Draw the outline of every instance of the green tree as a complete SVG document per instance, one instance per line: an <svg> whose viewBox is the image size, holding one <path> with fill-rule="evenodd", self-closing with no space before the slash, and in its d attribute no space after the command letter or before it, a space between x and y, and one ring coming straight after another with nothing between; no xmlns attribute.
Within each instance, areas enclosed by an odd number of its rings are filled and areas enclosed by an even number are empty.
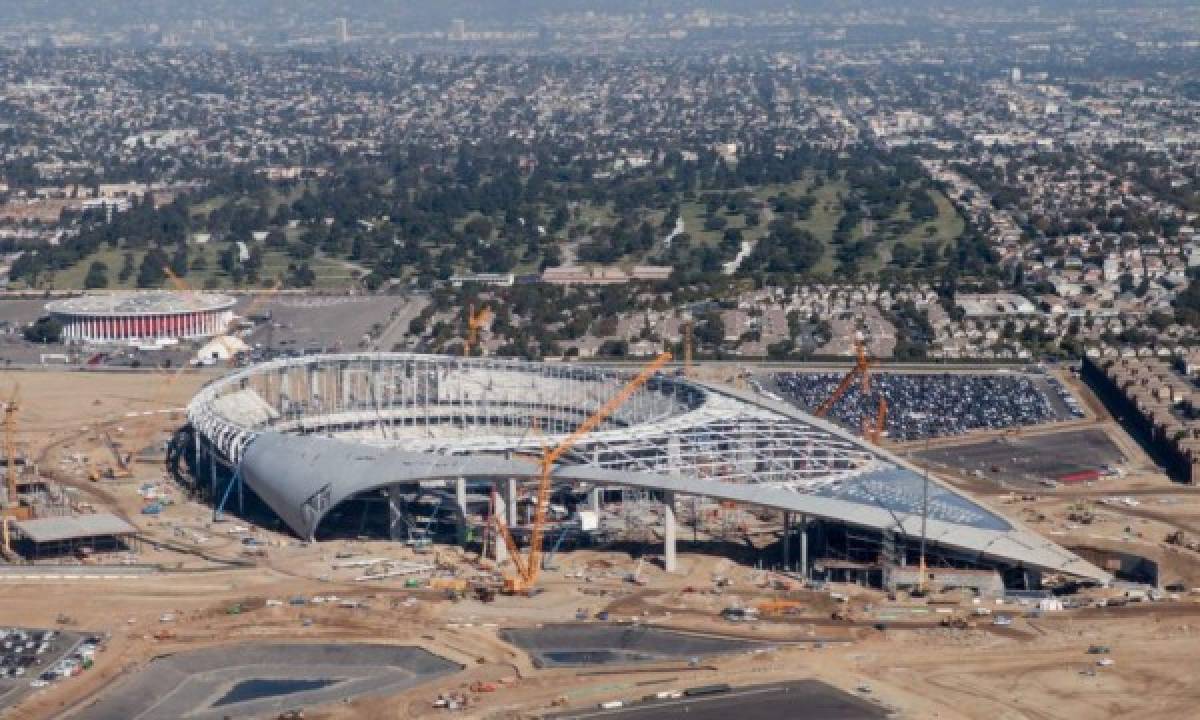
<svg viewBox="0 0 1200 720"><path fill-rule="evenodd" d="M51 317L42 317L25 329L24 336L29 342L44 343L56 343L60 341L63 329L62 324L58 319Z"/></svg>
<svg viewBox="0 0 1200 720"><path fill-rule="evenodd" d="M94 289L105 288L109 285L107 264L101 261L93 261L90 266L84 281L84 285L86 289Z"/></svg>

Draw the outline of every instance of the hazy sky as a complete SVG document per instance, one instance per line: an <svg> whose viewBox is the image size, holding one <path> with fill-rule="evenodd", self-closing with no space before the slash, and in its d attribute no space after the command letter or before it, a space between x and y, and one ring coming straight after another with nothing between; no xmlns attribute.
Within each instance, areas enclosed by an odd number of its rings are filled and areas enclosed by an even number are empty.
<svg viewBox="0 0 1200 720"><path fill-rule="evenodd" d="M53 21L72 20L82 25L122 25L139 22L188 22L196 19L277 18L295 18L305 21L341 16L353 19L436 22L455 17L486 19L530 20L548 13L591 10L602 12L659 14L699 8L740 12L773 8L805 9L875 7L892 9L937 7L958 8L973 6L1014 8L1036 6L1046 12L1065 7L1078 9L1099 5L1177 6L1190 0L1042 0L1035 2L1022 0L386 0L3 0L0 21Z"/></svg>

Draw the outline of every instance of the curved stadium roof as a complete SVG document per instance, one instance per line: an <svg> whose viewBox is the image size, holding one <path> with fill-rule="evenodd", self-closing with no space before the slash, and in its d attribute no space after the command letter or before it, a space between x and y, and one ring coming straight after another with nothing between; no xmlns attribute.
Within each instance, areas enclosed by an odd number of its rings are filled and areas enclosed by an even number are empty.
<svg viewBox="0 0 1200 720"><path fill-rule="evenodd" d="M344 354L278 360L248 368L209 385L188 406L192 426L240 470L244 481L301 537L311 538L325 513L352 496L389 485L458 478L535 477L537 466L514 455L535 452L566 434L620 389L627 374L591 366L404 354ZM578 443L553 472L557 481L669 490L779 509L911 537L921 535L924 478L918 469L830 424L787 405L758 396L662 375L653 378L601 427ZM929 482L926 536L934 544L1007 563L1107 582L1109 574L932 477ZM532 417L541 431L530 430Z"/></svg>
<svg viewBox="0 0 1200 720"><path fill-rule="evenodd" d="M46 304L46 311L57 314L106 317L117 316L167 315L230 309L237 303L234 298L223 294L205 293L180 293L164 291L147 291L143 292L119 292L86 295L53 301Z"/></svg>

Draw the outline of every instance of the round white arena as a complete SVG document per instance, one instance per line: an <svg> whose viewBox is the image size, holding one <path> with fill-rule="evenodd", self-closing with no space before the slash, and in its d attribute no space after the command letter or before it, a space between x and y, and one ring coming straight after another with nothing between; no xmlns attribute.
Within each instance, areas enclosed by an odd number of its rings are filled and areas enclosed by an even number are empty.
<svg viewBox="0 0 1200 720"><path fill-rule="evenodd" d="M205 338L224 333L232 318L235 299L227 295L206 293L180 293L164 291L146 291L97 294L52 301L45 306L48 313L62 323L64 342L123 343L152 343Z"/></svg>

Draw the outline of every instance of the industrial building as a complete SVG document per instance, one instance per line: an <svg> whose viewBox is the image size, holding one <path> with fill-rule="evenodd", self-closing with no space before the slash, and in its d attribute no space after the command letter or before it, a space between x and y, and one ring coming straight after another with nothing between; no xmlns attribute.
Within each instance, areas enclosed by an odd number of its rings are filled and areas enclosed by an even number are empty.
<svg viewBox="0 0 1200 720"><path fill-rule="evenodd" d="M1036 586L1044 573L1104 584L1110 574L888 453L816 417L760 395L702 383L683 376L642 372L640 384L622 386L633 373L582 365L385 353L329 355L282 359L246 368L209 385L188 405L189 435L178 438L172 454L189 459L195 489L224 511L254 503L297 536L315 540L348 503L371 498L387 508L388 531L395 540L411 536L418 521L413 504L431 495L468 538L475 518L497 515L518 535L529 534L525 491L545 476L553 482L558 533L604 534L604 507L631 496L655 505L664 567L674 572L679 514L691 508L693 536L702 530L696 505L746 508L779 520L782 564L806 575L838 562L905 568L928 556L932 567L997 570L1010 585ZM493 551L501 561L512 548L496 542ZM561 448L541 472L548 448Z"/></svg>
<svg viewBox="0 0 1200 720"><path fill-rule="evenodd" d="M46 305L47 312L62 323L64 342L166 344L181 340L205 338L224 333L233 317L234 298L222 294L150 291L95 294L52 301Z"/></svg>

